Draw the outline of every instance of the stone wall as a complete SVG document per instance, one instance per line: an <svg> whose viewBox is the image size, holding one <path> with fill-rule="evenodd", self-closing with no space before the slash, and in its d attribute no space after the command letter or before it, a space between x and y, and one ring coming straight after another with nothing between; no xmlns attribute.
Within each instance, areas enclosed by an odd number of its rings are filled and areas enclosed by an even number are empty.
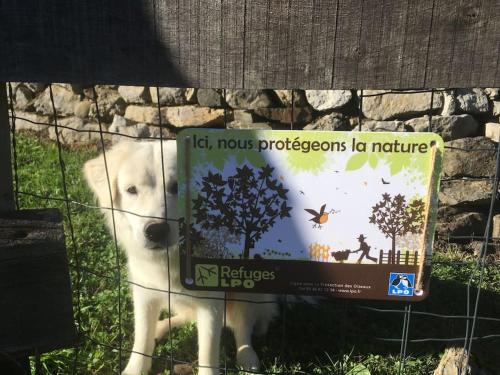
<svg viewBox="0 0 500 375"><path fill-rule="evenodd" d="M499 88L440 90L433 92L399 92L364 90L360 106L360 92L345 90L294 90L293 95L290 90L245 90L191 89L118 86L103 86L89 87L65 84L53 84L53 104L47 84L15 82L12 86L17 130L28 130L51 139L56 139L55 128L44 124L53 124L55 106L62 143L70 144L99 140L99 117L106 139L114 142L123 136L159 138L161 122L164 137L174 137L176 131L185 127L210 127L248 129L289 129L292 121L295 129L318 130L359 130L359 118L362 118L361 130L422 132L428 130L429 116L432 112L432 130L440 134L448 147L445 153L440 201L438 235L453 241L464 242L456 236L483 236L491 193L491 179L495 172L496 144L492 139L500 138L500 97ZM472 241L473 248L479 245Z"/></svg>

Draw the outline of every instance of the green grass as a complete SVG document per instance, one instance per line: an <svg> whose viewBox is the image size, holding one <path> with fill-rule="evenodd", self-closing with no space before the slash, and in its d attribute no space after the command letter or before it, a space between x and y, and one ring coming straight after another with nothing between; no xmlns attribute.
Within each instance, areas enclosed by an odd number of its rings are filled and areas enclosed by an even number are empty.
<svg viewBox="0 0 500 375"><path fill-rule="evenodd" d="M403 315L395 313L381 313L361 308L365 306L383 309L403 309L405 304L370 301L324 300L315 307L300 305L286 311L286 320L279 319L273 323L267 336L254 340L266 371L290 374L343 374L354 375L397 374L400 366L400 343L376 341L374 337L401 338ZM117 253L98 210L71 203L71 215L74 232L74 245L66 216L67 245L73 291L75 317L78 317L77 296L80 295L80 329L83 333L77 354L74 349L61 350L42 355L43 367L48 374L117 374L119 369L118 351L107 346L119 347L117 263L121 263L122 327L123 365L127 360L133 333L132 306L126 278L125 259L121 253ZM45 198L38 198L23 194L19 195L21 208L46 207L57 207L66 212L65 202L46 198L64 198L63 186L57 148L53 143L46 143L30 136L18 135L17 141L19 188L22 192L32 192ZM436 255L430 296L426 301L413 305L414 310L445 314L464 314L466 303L465 286L474 268L474 257L456 250L451 246L445 246ZM81 170L83 163L97 154L97 147L63 150L68 196L75 201L94 205L93 198L82 177ZM444 337L461 337L465 331L465 321L458 319L443 319L412 315L409 338ZM441 343L409 343L404 374L431 374L445 345ZM492 263L485 270L479 315L498 317L500 309L500 268ZM190 325L173 332L172 341L175 359L188 362L196 361L196 326ZM473 346L478 349L474 355L482 365L500 373L494 351L499 344L499 339L481 341ZM226 333L223 338L228 367L234 368L235 349L231 336ZM476 333L480 335L500 332L500 323L478 322ZM156 354L166 358L156 364L159 373L167 374L169 370L161 370L169 356L169 342L157 346ZM77 261L81 267L80 280L77 279L76 267ZM478 274L473 282L477 284Z"/></svg>

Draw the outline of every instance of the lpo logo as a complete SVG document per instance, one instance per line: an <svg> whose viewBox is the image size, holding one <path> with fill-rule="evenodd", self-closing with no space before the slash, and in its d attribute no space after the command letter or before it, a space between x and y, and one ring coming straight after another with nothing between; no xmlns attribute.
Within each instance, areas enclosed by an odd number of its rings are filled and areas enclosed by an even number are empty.
<svg viewBox="0 0 500 375"><path fill-rule="evenodd" d="M394 296L398 296L409 297L414 295L415 273L390 273L389 278L388 295Z"/></svg>

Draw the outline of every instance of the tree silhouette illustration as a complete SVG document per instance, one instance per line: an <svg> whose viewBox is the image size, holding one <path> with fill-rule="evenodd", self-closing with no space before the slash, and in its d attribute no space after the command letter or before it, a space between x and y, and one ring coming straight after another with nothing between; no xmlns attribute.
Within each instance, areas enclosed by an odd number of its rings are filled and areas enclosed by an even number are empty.
<svg viewBox="0 0 500 375"><path fill-rule="evenodd" d="M278 220L290 216L291 207L287 205L287 189L272 176L274 168L269 165L255 169L251 168L245 164L240 168L236 167L236 173L225 180L220 173L208 172L207 176L202 177L202 186L198 195L193 201L194 216L196 223L200 225L201 229L208 230L224 227L228 229L230 233L240 236L244 236L244 246L242 255L245 259L249 258L250 252L256 242L261 239L263 233L267 232Z"/></svg>
<svg viewBox="0 0 500 375"><path fill-rule="evenodd" d="M411 233L415 234L421 232L423 226L424 214L424 202L420 199L414 200L408 203L403 195L399 194L392 197L389 193L382 194L383 199L372 208L372 214L369 218L369 222L378 226L379 230L388 238L392 240L392 251L395 251L396 243L396 238Z"/></svg>

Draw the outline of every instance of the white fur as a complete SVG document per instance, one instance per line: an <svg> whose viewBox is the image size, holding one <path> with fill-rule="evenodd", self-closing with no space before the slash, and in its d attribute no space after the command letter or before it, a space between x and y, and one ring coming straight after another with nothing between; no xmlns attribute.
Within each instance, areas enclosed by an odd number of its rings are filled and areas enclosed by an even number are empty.
<svg viewBox="0 0 500 375"><path fill-rule="evenodd" d="M114 216L110 210L102 209L112 234L114 217L117 242L125 250L128 260L129 278L132 283L135 325L135 337L130 359L122 374L132 375L147 374L151 367L151 358L156 340L167 334L170 326L174 328L191 321L196 321L198 329L198 362L200 375L218 374L220 337L224 314L224 294L220 292L187 291L180 285L178 246L178 227L176 221L169 221L168 249L154 249L143 233L145 226L152 221L161 222L159 218L177 219L177 195L168 191L169 184L176 181L176 142L172 141L163 141L163 164L161 158L161 145L159 141L120 142L106 152L107 174L103 155L86 163L84 167L84 174L101 207L110 208L113 202L113 208L131 212L142 216L114 210ZM277 313L276 303L253 304L246 302L228 301L226 323L234 332L237 351L237 363L245 369L255 371L259 369L259 360L252 346L251 339L254 328L262 334L266 332L270 321ZM229 299L239 299L257 301L274 301L275 297L267 295L237 294L229 294ZM170 295L172 319L169 325L168 319L158 321L160 312L168 307L168 290L173 291ZM132 186L136 187L137 195L126 191ZM162 164L166 188L164 193ZM218 299L206 299L197 297L213 297ZM190 296L176 293L186 293Z"/></svg>

